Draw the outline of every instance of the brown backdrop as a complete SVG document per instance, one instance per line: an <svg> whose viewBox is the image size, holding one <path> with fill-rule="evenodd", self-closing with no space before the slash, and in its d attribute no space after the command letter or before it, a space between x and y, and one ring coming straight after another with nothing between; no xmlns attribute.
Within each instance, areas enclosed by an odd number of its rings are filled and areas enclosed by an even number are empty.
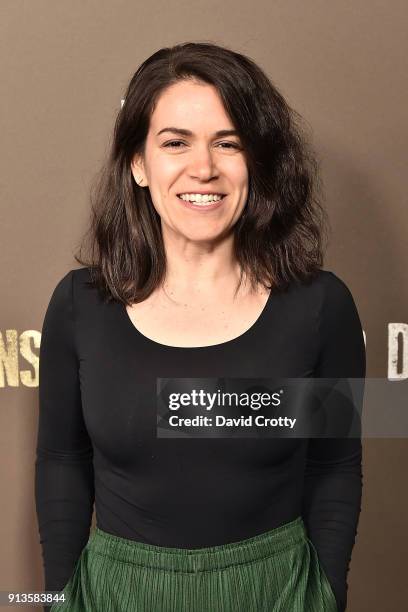
<svg viewBox="0 0 408 612"><path fill-rule="evenodd" d="M50 295L57 282L71 267L78 267L72 256L88 217L88 185L102 158L125 85L139 63L159 47L189 40L213 41L246 53L258 62L312 128L314 144L321 158L327 205L333 230L325 267L339 275L352 290L366 334L368 377L387 377L388 323L408 323L407 240L408 214L406 192L407 144L407 69L408 41L404 27L408 17L408 4L402 1L361 0L356 2L313 0L247 2L243 0L147 2L93 0L61 2L49 0L2 0L0 4L1 112L2 157L0 190L1 204L1 310L0 314L1 516L0 590L41 591L43 577L33 493L34 462L38 408L38 351L42 321ZM405 609L408 596L406 569L408 491L406 485L407 439L364 440L364 489L363 508L350 571L349 612Z"/></svg>

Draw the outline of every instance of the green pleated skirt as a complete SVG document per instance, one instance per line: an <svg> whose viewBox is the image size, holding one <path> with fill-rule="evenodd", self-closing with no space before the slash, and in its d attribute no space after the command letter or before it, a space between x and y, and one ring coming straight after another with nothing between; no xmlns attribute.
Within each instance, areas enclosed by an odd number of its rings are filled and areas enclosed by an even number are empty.
<svg viewBox="0 0 408 612"><path fill-rule="evenodd" d="M254 537L224 545L195 549L168 548L141 543L111 535L95 527L76 564L73 574L63 590L66 601L52 604L51 611L88 612L337 612L336 601L330 584L322 568L313 544L308 538L302 517Z"/></svg>

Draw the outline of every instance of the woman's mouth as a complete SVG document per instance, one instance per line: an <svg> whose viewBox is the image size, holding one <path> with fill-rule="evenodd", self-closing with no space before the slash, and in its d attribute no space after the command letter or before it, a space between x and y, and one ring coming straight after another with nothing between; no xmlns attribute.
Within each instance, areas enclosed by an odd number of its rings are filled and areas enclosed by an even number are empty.
<svg viewBox="0 0 408 612"><path fill-rule="evenodd" d="M222 198L214 200L206 201L205 202L206 198L196 196L196 199L184 199L179 196L184 194L176 194L181 203L187 208L192 210L205 211L210 211L219 208L222 204L227 194L220 194Z"/></svg>

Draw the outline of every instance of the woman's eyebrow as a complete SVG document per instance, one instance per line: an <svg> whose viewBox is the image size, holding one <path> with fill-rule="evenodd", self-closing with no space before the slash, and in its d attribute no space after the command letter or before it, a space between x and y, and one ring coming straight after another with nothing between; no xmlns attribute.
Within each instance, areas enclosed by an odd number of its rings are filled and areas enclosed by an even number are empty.
<svg viewBox="0 0 408 612"><path fill-rule="evenodd" d="M174 133L180 135L189 136L193 136L193 132L190 130L181 128L173 127L166 127L158 131L157 136L165 132L169 132ZM234 136L238 136L238 132L233 129L227 129L223 130L219 130L214 133L214 137L220 137L233 135Z"/></svg>

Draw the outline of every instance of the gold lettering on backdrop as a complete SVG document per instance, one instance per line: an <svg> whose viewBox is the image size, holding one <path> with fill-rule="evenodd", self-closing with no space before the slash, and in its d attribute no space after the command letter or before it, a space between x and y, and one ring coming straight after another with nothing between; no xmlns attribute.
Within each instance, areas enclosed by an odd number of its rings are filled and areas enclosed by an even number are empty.
<svg viewBox="0 0 408 612"><path fill-rule="evenodd" d="M0 385L2 388L6 386L6 379L7 381L7 385L13 387L17 387L19 384L18 353L17 341L18 335L17 330L9 329L5 331L5 341L2 334L0 334L0 361L1 365L0 374Z"/></svg>
<svg viewBox="0 0 408 612"><path fill-rule="evenodd" d="M39 356L32 351L32 346L31 339L35 348L39 349L41 338L41 333L36 330L25 330L19 337L17 329L7 329L4 334L0 331L0 388L9 387L17 387L21 384L28 387L37 387L39 380ZM19 369L19 353L24 360L32 365L32 369Z"/></svg>
<svg viewBox="0 0 408 612"><path fill-rule="evenodd" d="M32 367L33 369L21 370L20 377L22 384L27 387L37 387L39 380L39 355L32 352L32 343L35 349L40 349L41 333L35 330L25 330L20 336L20 354Z"/></svg>
<svg viewBox="0 0 408 612"><path fill-rule="evenodd" d="M388 371L387 376L389 380L400 380L408 378L408 325L404 323L388 323ZM397 365L402 362L399 368L398 366Z"/></svg>

